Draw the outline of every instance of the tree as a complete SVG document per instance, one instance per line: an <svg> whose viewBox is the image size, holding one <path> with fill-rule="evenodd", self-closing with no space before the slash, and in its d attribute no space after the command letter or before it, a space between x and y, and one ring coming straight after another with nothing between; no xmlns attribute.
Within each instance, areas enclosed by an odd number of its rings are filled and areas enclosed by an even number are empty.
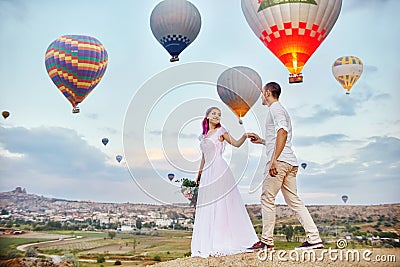
<svg viewBox="0 0 400 267"><path fill-rule="evenodd" d="M37 257L37 250L34 248L30 248L26 251L25 256L28 257Z"/></svg>
<svg viewBox="0 0 400 267"><path fill-rule="evenodd" d="M291 242L293 234L294 231L292 226L290 225L284 228L286 229L284 230L285 232L287 242Z"/></svg>
<svg viewBox="0 0 400 267"><path fill-rule="evenodd" d="M142 227L142 223L141 219L137 219L136 222L136 228L140 230Z"/></svg>
<svg viewBox="0 0 400 267"><path fill-rule="evenodd" d="M108 236L111 240L112 239L116 236L116 232L112 231L108 231Z"/></svg>
<svg viewBox="0 0 400 267"><path fill-rule="evenodd" d="M3 209L1 211L1 215L9 215L9 212L7 210Z"/></svg>

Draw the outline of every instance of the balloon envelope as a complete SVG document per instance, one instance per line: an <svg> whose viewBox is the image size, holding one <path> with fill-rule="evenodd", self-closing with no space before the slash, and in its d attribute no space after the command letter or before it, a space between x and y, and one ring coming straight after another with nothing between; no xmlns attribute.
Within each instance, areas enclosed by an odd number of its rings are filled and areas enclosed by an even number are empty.
<svg viewBox="0 0 400 267"><path fill-rule="evenodd" d="M120 162L121 162L121 161L123 157L121 155L117 155L116 158L117 161Z"/></svg>
<svg viewBox="0 0 400 267"><path fill-rule="evenodd" d="M8 118L10 114L9 111L3 111L2 114L3 118L6 119Z"/></svg>
<svg viewBox="0 0 400 267"><path fill-rule="evenodd" d="M104 138L103 137L102 142L105 146L108 144L109 140L108 138Z"/></svg>
<svg viewBox="0 0 400 267"><path fill-rule="evenodd" d="M241 6L245 17L250 27L256 35L261 41L285 66L291 74L289 82L302 82L301 72L305 64L327 36L333 27L339 15L342 3L342 0L293 0L289 1L251 0L241 0Z"/></svg>
<svg viewBox="0 0 400 267"><path fill-rule="evenodd" d="M307 164L306 163L302 163L301 166L304 170L307 166Z"/></svg>
<svg viewBox="0 0 400 267"><path fill-rule="evenodd" d="M343 195L342 198L343 202L346 203L348 199L348 196L347 195Z"/></svg>
<svg viewBox="0 0 400 267"><path fill-rule="evenodd" d="M164 0L157 5L153 10L150 17L150 25L153 35L168 52L172 57L171 62L179 60L178 57L182 51L194 41L198 35L201 27L201 17L199 11L191 2L184 0Z"/></svg>
<svg viewBox="0 0 400 267"><path fill-rule="evenodd" d="M362 61L358 58L354 56L345 56L337 59L335 61L332 65L332 72L337 81L340 83L343 88L347 91L346 94L349 94L351 89L360 77L363 71L363 65Z"/></svg>
<svg viewBox="0 0 400 267"><path fill-rule="evenodd" d="M172 181L174 179L175 175L173 173L169 173L168 176L169 180Z"/></svg>
<svg viewBox="0 0 400 267"><path fill-rule="evenodd" d="M108 56L104 47L96 38L83 35L66 35L58 38L50 44L46 52L45 59L45 65L48 73L53 82L57 87L73 106L73 113L78 113L80 109L76 106L83 101L88 96L101 80L107 67L108 60Z"/></svg>
<svg viewBox="0 0 400 267"><path fill-rule="evenodd" d="M261 78L257 72L249 67L239 66L225 70L219 77L217 83L217 91L220 98L236 115L241 123L241 118L245 116L246 114L258 99L261 93L262 82Z"/></svg>

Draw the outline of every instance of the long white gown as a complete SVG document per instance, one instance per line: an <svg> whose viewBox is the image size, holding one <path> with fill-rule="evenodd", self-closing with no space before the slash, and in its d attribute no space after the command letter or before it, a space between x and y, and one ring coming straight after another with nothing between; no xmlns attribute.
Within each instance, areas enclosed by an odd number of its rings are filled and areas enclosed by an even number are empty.
<svg viewBox="0 0 400 267"><path fill-rule="evenodd" d="M226 131L222 126L210 136L201 140L200 146L205 158L205 165L203 170L199 187L195 216L191 246L191 257L197 257L222 256L235 254L245 252L246 248L250 247L259 240L256 234L236 184L234 176L227 163L222 157L225 141L221 142L217 139Z"/></svg>

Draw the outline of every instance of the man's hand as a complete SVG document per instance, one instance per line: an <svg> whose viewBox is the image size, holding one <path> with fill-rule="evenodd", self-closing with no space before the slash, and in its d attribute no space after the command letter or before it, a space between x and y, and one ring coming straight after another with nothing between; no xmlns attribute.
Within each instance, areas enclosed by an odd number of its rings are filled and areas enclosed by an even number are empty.
<svg viewBox="0 0 400 267"><path fill-rule="evenodd" d="M261 137L254 133L248 133L247 135L251 142L255 144L263 144L264 142L264 141Z"/></svg>
<svg viewBox="0 0 400 267"><path fill-rule="evenodd" d="M274 177L278 174L277 167L277 160L272 160L270 164L269 172L270 176Z"/></svg>

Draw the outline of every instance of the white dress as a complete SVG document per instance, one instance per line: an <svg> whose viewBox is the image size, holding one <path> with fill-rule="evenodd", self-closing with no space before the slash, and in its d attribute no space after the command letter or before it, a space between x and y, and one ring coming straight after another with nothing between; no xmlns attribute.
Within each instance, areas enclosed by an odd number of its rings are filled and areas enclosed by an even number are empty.
<svg viewBox="0 0 400 267"><path fill-rule="evenodd" d="M205 165L203 170L199 187L195 216L191 246L191 257L197 257L222 256L235 254L245 252L246 248L250 247L259 240L256 234L236 184L234 176L227 163L222 157L225 141L221 142L217 139L226 131L222 126L217 131L207 138L202 138L200 146L205 158Z"/></svg>

